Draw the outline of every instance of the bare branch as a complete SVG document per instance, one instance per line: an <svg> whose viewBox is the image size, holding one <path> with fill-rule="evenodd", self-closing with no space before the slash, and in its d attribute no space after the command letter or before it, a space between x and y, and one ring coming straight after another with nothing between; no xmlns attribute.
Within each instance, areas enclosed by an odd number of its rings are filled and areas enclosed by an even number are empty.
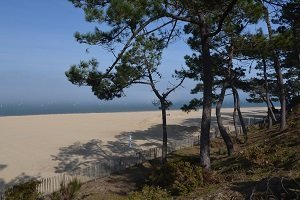
<svg viewBox="0 0 300 200"><path fill-rule="evenodd" d="M232 0L230 4L228 6L224 13L222 15L220 19L218 24L218 28L213 32L209 34L208 33L208 37L214 37L216 35L222 30L223 24L226 18L232 10L234 6L237 2L239 0Z"/></svg>
<svg viewBox="0 0 300 200"><path fill-rule="evenodd" d="M150 82L140 81L134 81L131 83L136 84L140 84L151 85L151 83Z"/></svg>
<svg viewBox="0 0 300 200"><path fill-rule="evenodd" d="M173 22L177 20L172 20L170 21L169 21L161 25L156 28L149 31L147 31L144 33L139 36L142 36L147 35L156 31L160 29L169 24L173 23Z"/></svg>
<svg viewBox="0 0 300 200"><path fill-rule="evenodd" d="M170 41L172 36L172 35L175 29L177 24L177 20L175 20L175 22L170 33L167 41L166 45L167 47Z"/></svg>
<svg viewBox="0 0 300 200"><path fill-rule="evenodd" d="M163 97L166 98L169 94L175 90L180 86L181 86L186 77L183 77L179 83L174 87L165 93L163 93Z"/></svg>

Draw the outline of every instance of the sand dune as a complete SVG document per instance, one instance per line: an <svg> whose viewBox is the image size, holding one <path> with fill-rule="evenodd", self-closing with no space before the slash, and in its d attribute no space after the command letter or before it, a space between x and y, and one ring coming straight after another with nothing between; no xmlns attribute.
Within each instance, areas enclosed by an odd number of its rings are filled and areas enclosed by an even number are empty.
<svg viewBox="0 0 300 200"><path fill-rule="evenodd" d="M161 116L159 111L154 111L150 112L133 112L111 113L83 114L45 115L4 117L0 117L0 186L4 184L31 177L49 177L61 172L70 171L101 160L107 158L128 153L128 135L131 134L133 141L133 149L147 148L156 145L160 145L161 137ZM186 137L199 134L199 128L201 121L201 112L192 112L188 114L180 111L168 111L168 128L170 140L179 140ZM266 108L246 108L242 109L243 113L245 117L259 116L266 115ZM232 109L227 108L222 111L227 127L231 124ZM212 112L213 122L212 127L215 127L215 111Z"/></svg>

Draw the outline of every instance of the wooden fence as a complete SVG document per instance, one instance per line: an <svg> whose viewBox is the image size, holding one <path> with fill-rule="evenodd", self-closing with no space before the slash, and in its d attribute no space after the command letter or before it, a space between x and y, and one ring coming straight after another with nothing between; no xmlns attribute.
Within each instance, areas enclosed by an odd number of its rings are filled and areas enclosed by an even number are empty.
<svg viewBox="0 0 300 200"><path fill-rule="evenodd" d="M104 161L91 166L68 173L63 173L52 177L39 179L40 183L37 188L38 191L43 194L49 194L59 190L62 184L66 185L67 184L76 179L83 183L92 180L110 175L111 173L121 171L129 167L131 167L148 160L151 160L162 156L162 151L160 147L152 148L138 152L133 155L123 157L119 157ZM178 141L170 141L168 144L168 153L184 148L199 145L200 136L194 136ZM265 122L265 119L259 118L249 118L247 122L247 127L257 123L261 123ZM5 200L5 190L0 193L0 200ZM240 135L243 131L239 125L238 132ZM214 134L218 138L218 129L215 129Z"/></svg>

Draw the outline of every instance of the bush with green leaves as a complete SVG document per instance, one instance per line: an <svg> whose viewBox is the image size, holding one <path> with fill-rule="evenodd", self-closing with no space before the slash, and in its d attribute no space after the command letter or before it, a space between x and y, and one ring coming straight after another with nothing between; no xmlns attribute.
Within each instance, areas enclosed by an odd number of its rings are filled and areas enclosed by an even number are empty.
<svg viewBox="0 0 300 200"><path fill-rule="evenodd" d="M33 181L28 181L28 182L16 185L5 192L5 199L8 200L36 200L41 199L41 194L38 192L37 187L40 183L39 181L35 181L31 180Z"/></svg>
<svg viewBox="0 0 300 200"><path fill-rule="evenodd" d="M52 200L73 200L76 196L77 193L80 189L82 185L79 180L76 179L70 182L70 183L66 185L63 183L61 183L61 187L59 191L53 193L48 197Z"/></svg>
<svg viewBox="0 0 300 200"><path fill-rule="evenodd" d="M149 183L152 185L156 185L166 189L171 192L172 195L179 195L186 194L192 191L197 187L203 185L203 180L202 167L198 166L199 165L194 165L189 162L178 161L180 162L172 162L164 164L160 169L156 170L152 174L149 178Z"/></svg>
<svg viewBox="0 0 300 200"><path fill-rule="evenodd" d="M163 189L159 187L151 186L146 185L146 186L143 187L142 191L134 192L130 193L128 197L129 200L166 200L170 199L167 190Z"/></svg>

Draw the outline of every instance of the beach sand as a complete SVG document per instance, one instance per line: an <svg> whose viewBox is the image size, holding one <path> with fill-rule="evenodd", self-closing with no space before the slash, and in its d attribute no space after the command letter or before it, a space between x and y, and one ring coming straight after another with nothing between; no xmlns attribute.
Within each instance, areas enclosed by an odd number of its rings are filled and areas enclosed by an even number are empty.
<svg viewBox="0 0 300 200"><path fill-rule="evenodd" d="M25 116L0 117L0 187L5 184L12 183L25 179L33 177L51 177L58 173L70 171L89 165L114 156L118 156L127 154L129 150L128 146L129 134L132 134L132 146L131 151L141 149L149 148L157 145L161 145L161 116L160 111L151 111L147 112L135 112L76 114L47 115ZM199 135L199 129L201 122L201 112L193 112L187 113L172 110L168 112L168 136L170 140L179 140L194 135ZM266 116L266 108L260 107L242 108L243 117ZM232 108L222 108L222 115L225 121L224 125L231 126ZM212 114L212 128L216 126L215 112L213 109Z"/></svg>

